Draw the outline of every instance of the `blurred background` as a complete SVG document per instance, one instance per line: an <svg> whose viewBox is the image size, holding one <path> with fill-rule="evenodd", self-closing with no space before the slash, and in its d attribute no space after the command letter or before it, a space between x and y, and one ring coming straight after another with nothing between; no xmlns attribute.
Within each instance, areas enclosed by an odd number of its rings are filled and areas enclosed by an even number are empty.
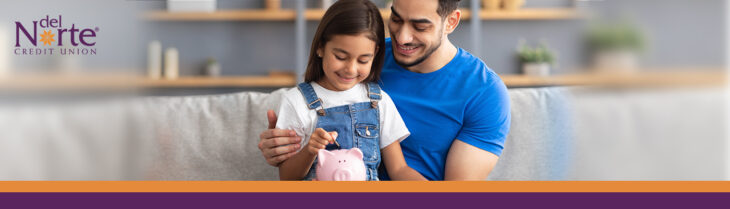
<svg viewBox="0 0 730 209"><path fill-rule="evenodd" d="M303 27L298 28L296 0L278 0L279 9L266 10L266 0L216 0L213 12L167 12L167 2L162 0L94 1L75 0L61 1L7 1L0 18L4 20L1 29L4 46L1 62L12 73L19 74L38 71L63 71L55 68L71 68L75 71L118 71L146 75L149 42L159 41L163 50L175 47L179 52L179 76L206 76L206 67L210 60L220 65L219 74L224 76L267 75L273 71L302 73L297 61L306 58L312 36L321 17L323 5L330 1L312 0L304 1ZM679 0L516 0L518 8L506 9L502 7L491 10L481 1L462 0L460 6L465 13L471 12L471 3L476 1L481 17L476 21L467 15L450 38L455 44L479 56L496 72L502 75L518 75L524 72L518 50L524 47L537 48L544 44L552 57L549 75L560 75L580 73L596 66L597 58L618 59L619 65L650 70L692 69L723 70L725 63L725 0L706 0L694 2ZM27 24L47 16L63 15L63 23L100 28L97 37L97 53L93 56L26 56L14 55L15 20ZM633 54L622 58L622 52L600 54L601 50L608 51L613 50ZM384 0L373 0L383 9L388 2Z"/></svg>
<svg viewBox="0 0 730 209"><path fill-rule="evenodd" d="M0 131L0 179L46 180L149 179L258 180L277 179L276 172L268 168L255 147L259 132L265 128L264 110L276 108L276 89L292 87L301 80L312 37L324 10L335 0L62 0L0 1ZM459 27L448 39L480 58L508 85L513 102L513 125L503 156L490 178L498 180L730 180L730 144L727 140L726 72L728 56L728 3L722 0L462 0L460 6L464 15ZM60 16L64 28L95 29L94 46L78 46L95 52L91 54L60 54L61 49L70 49L68 33L54 38L64 40L64 46L33 46L17 28L18 22L31 32L33 21ZM390 0L372 0L388 19ZM22 49L56 49L54 54L28 55ZM16 34L22 47L16 47Z"/></svg>

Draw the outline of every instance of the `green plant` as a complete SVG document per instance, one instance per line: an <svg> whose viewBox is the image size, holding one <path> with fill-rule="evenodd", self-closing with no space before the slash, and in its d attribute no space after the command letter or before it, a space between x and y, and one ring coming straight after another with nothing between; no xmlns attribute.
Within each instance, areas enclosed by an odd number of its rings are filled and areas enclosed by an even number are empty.
<svg viewBox="0 0 730 209"><path fill-rule="evenodd" d="M555 60L554 54L547 48L546 44L542 43L534 48L528 47L525 43L521 43L517 53L519 58L520 62L525 63L546 63L553 64Z"/></svg>
<svg viewBox="0 0 730 209"><path fill-rule="evenodd" d="M590 27L587 36L588 43L593 51L602 51L621 50L640 51L644 49L644 37L641 31L634 25L626 21L621 22L612 22L596 23Z"/></svg>
<svg viewBox="0 0 730 209"><path fill-rule="evenodd" d="M206 65L216 64L217 62L217 60L215 58L209 57L206 62L208 64Z"/></svg>

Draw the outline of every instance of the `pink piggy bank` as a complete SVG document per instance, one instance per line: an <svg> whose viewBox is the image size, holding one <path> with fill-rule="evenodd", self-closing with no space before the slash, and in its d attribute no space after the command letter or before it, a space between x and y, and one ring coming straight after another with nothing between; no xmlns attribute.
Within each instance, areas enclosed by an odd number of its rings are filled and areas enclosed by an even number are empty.
<svg viewBox="0 0 730 209"><path fill-rule="evenodd" d="M329 151L324 149L319 150L318 157L318 162L316 170L317 180L322 181L364 181L367 179L366 172L366 168L363 159L363 152L358 148L353 148L351 149L346 149Z"/></svg>

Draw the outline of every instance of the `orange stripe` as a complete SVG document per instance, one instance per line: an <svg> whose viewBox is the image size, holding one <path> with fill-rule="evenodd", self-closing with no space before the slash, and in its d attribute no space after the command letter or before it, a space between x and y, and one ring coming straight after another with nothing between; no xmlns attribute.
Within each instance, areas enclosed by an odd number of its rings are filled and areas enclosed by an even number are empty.
<svg viewBox="0 0 730 209"><path fill-rule="evenodd" d="M296 182L262 181L0 181L0 192L730 192L730 181L496 181L474 182L308 182L304 181Z"/></svg>

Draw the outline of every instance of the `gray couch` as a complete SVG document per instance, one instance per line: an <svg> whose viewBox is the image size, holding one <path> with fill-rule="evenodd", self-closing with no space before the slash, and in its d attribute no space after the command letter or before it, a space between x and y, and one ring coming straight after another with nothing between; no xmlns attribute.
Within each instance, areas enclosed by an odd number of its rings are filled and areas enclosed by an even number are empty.
<svg viewBox="0 0 730 209"><path fill-rule="evenodd" d="M278 180L277 169L266 164L257 147L258 135L267 125L265 113L267 109L277 109L278 97L283 91L279 90L272 93L245 92L219 95L169 97L123 98L83 101L0 105L0 180ZM722 91L715 89L690 90L677 99L678 91L626 92L554 87L510 89L512 109L512 127L500 160L488 178L493 180L726 180L727 157L724 136L724 118L717 118L718 112L723 111ZM694 105L695 113L675 114L685 109L686 105ZM673 129L687 127L683 132ZM705 125L691 124L702 121Z"/></svg>

